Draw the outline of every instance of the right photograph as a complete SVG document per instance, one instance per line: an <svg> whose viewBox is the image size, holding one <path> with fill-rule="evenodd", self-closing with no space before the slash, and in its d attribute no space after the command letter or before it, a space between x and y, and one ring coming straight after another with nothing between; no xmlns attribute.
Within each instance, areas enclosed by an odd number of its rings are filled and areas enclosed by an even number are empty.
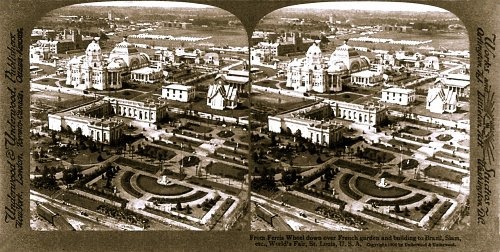
<svg viewBox="0 0 500 252"><path fill-rule="evenodd" d="M252 177L251 188L252 231L328 231L395 230L463 230L469 228L470 158L470 143L469 103L470 85L469 40L466 27L454 14L434 6L391 2L338 2L298 5L280 9L269 14L262 19L251 37L250 61L252 82L250 98L251 116L251 154L249 162Z"/></svg>

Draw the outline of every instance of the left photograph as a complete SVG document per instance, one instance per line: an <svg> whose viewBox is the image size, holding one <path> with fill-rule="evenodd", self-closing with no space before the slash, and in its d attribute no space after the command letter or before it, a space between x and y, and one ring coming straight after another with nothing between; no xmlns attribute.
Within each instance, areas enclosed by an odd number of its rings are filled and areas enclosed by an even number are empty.
<svg viewBox="0 0 500 252"><path fill-rule="evenodd" d="M229 12L212 6L177 2L128 2L103 2L68 6L51 11L38 21L31 33L30 60L30 181L30 225L33 230L125 230L136 231L159 230L248 230L249 222L248 162L249 138L248 128L249 54L247 35L239 20Z"/></svg>

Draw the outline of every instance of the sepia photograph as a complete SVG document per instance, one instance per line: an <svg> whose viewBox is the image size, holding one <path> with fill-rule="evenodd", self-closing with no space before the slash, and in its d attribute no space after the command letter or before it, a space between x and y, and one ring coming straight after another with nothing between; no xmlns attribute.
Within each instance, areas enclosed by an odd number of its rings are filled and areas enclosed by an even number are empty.
<svg viewBox="0 0 500 252"><path fill-rule="evenodd" d="M243 27L236 17L220 9L204 5L176 3L175 7L159 2L154 6L144 6L139 2L106 2L102 3L74 5L54 10L41 19L31 33L30 58L30 193L31 229L39 230L241 230L247 207L248 151L249 147L247 106L249 73L247 38Z"/></svg>
<svg viewBox="0 0 500 252"><path fill-rule="evenodd" d="M0 251L404 251L496 251L500 248L498 160L498 86L500 76L496 37L500 32L500 5L497 0L259 0L13 0L0 2L0 109L2 140L0 147L0 207L3 219L0 223Z"/></svg>
<svg viewBox="0 0 500 252"><path fill-rule="evenodd" d="M419 4L371 2L362 6L353 2L340 3L320 3L293 6L274 11L262 18L251 37L250 65L266 73L264 77L254 78L251 91L252 123L251 147L252 175L252 230L301 231L398 229L402 230L463 229L469 225L469 151L470 131L469 116L470 70L468 38L464 25L454 14L439 8Z"/></svg>

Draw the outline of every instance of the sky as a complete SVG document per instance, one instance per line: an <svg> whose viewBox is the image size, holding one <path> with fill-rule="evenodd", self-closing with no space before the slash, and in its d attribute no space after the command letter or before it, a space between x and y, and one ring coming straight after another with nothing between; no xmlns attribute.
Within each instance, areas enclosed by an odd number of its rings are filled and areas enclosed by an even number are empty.
<svg viewBox="0 0 500 252"><path fill-rule="evenodd" d="M359 1L357 2L340 2L318 3L296 5L288 8L299 8L322 9L345 10L373 10L396 11L413 11L417 12L434 11L446 12L446 10L432 6L420 4L397 2L377 2ZM163 7L169 7L167 8L175 7L198 8L209 8L212 6L198 4L179 2L168 2L146 1L118 1L116 2L97 2L85 4L80 4L84 6L132 6Z"/></svg>
<svg viewBox="0 0 500 252"><path fill-rule="evenodd" d="M366 10L399 11L412 11L417 12L434 11L447 12L446 10L436 7L428 5L410 3L398 2L377 2L362 1L358 2L338 2L303 4L294 6L288 8L301 8L322 9L345 10Z"/></svg>
<svg viewBox="0 0 500 252"><path fill-rule="evenodd" d="M165 7L170 8L174 7L193 8L211 8L211 6L199 4L180 2L172 2L144 1L115 1L113 2L97 2L82 4L79 5L82 6L112 6L127 7L131 6L136 7Z"/></svg>

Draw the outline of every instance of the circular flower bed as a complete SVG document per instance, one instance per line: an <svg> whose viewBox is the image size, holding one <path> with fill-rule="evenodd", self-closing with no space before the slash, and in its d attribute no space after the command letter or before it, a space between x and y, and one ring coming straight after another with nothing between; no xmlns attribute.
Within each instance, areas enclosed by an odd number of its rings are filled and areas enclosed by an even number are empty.
<svg viewBox="0 0 500 252"><path fill-rule="evenodd" d="M165 196L173 196L185 194L193 190L193 188L187 187L182 185L174 184L174 183L166 185L161 185L157 183L157 178L152 177L144 175L138 175L136 182L138 187L146 192L156 195Z"/></svg>
<svg viewBox="0 0 500 252"><path fill-rule="evenodd" d="M225 131L219 131L221 132L217 133L217 136L224 138L226 138L234 136L234 133L233 132L228 130L223 130Z"/></svg>
<svg viewBox="0 0 500 252"><path fill-rule="evenodd" d="M441 134L435 138L440 141L448 141L452 139L453 137L451 135L447 134Z"/></svg>
<svg viewBox="0 0 500 252"><path fill-rule="evenodd" d="M402 161L403 162L398 164L398 168L401 167L402 167L403 170L407 170L415 168L419 165L418 161L414 159L405 159Z"/></svg>
<svg viewBox="0 0 500 252"><path fill-rule="evenodd" d="M394 186L384 188L377 186L378 182L373 180L362 177L358 177L355 182L355 187L362 193L373 197L382 198L398 198L407 195L411 193L411 191Z"/></svg>
<svg viewBox="0 0 500 252"><path fill-rule="evenodd" d="M178 163L183 165L183 167L188 167L193 166L199 164L200 160L198 157L194 156L185 156L180 162Z"/></svg>

